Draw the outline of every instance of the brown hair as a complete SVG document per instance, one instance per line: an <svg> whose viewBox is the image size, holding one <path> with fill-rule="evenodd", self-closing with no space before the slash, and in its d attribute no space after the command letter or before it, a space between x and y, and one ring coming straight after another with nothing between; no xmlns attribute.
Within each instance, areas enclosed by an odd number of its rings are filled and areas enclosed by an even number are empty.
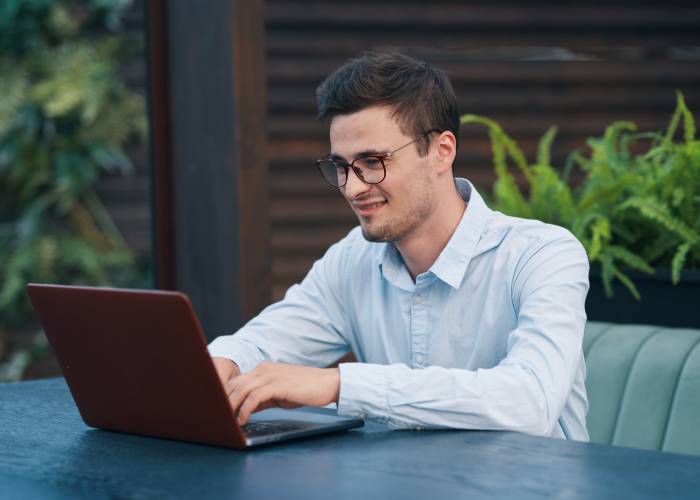
<svg viewBox="0 0 700 500"><path fill-rule="evenodd" d="M398 53L374 53L370 52L346 62L323 81L316 91L318 112L320 120L329 121L339 115L350 114L375 105L387 105L393 107L393 115L403 133L417 138L431 130L450 131L459 139L459 115L455 93L445 73L423 62ZM426 155L429 142L426 137L416 143L419 154Z"/></svg>

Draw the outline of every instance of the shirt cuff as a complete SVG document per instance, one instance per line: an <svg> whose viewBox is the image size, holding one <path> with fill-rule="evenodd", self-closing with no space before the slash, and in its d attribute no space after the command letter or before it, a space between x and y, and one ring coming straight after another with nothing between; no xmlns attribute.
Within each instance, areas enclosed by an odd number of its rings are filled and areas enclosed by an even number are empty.
<svg viewBox="0 0 700 500"><path fill-rule="evenodd" d="M369 418L385 422L389 417L388 392L388 372L389 366L376 364L360 363L343 363L339 365L340 379L340 387L338 405L338 415L357 418Z"/></svg>
<svg viewBox="0 0 700 500"><path fill-rule="evenodd" d="M234 362L239 368L241 374L246 373L253 370L262 360L257 357L251 355L237 343L233 336L221 336L212 341L207 347L210 356L215 357L221 357L226 358Z"/></svg>

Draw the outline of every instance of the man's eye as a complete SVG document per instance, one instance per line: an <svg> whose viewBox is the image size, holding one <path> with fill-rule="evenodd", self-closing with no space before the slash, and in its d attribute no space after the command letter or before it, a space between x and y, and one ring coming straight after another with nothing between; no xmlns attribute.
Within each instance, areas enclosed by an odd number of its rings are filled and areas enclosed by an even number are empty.
<svg viewBox="0 0 700 500"><path fill-rule="evenodd" d="M357 162L362 167L370 169L381 168L382 168L382 163L379 159L371 157L367 157L369 158L363 158Z"/></svg>

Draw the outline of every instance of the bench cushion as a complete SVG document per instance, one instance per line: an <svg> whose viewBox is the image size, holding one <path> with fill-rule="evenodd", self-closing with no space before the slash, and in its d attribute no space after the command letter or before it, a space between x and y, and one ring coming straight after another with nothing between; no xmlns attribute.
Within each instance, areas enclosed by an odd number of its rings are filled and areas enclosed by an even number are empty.
<svg viewBox="0 0 700 500"><path fill-rule="evenodd" d="M584 351L587 368L586 384L589 401L587 424L592 442L700 455L700 330L652 326L588 322L584 338Z"/></svg>

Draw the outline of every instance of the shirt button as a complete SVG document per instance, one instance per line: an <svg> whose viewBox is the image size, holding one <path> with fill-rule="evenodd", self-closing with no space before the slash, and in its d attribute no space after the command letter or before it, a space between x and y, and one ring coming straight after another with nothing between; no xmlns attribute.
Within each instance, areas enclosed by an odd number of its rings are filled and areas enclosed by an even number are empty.
<svg viewBox="0 0 700 500"><path fill-rule="evenodd" d="M419 354L415 356L415 360L417 364L422 364L424 360L424 357L421 355Z"/></svg>
<svg viewBox="0 0 700 500"><path fill-rule="evenodd" d="M421 304L422 302L422 296L419 294L414 296L414 303L417 304Z"/></svg>

